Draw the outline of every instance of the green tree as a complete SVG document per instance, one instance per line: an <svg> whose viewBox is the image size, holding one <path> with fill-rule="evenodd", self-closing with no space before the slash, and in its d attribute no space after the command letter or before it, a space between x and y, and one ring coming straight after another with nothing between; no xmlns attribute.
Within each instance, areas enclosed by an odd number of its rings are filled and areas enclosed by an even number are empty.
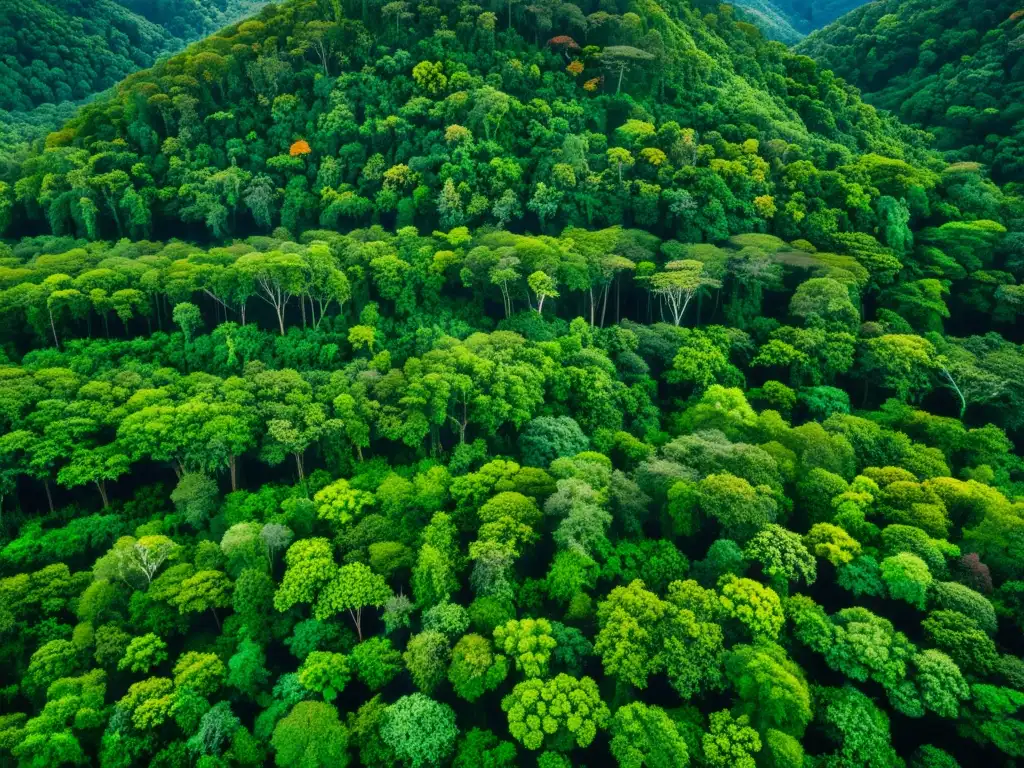
<svg viewBox="0 0 1024 768"><path fill-rule="evenodd" d="M645 765L651 768L685 768L689 762L689 751L685 740L679 732L675 722L659 707L646 705L640 702L634 702L618 709L610 722L611 741L610 750L621 768L640 768Z"/></svg>
<svg viewBox="0 0 1024 768"><path fill-rule="evenodd" d="M349 658L342 654L322 651L312 651L305 659L298 672L299 682L307 689L313 692L322 694L325 701L332 702L345 688L351 678L351 667Z"/></svg>
<svg viewBox="0 0 1024 768"><path fill-rule="evenodd" d="M502 709L507 713L510 733L529 750L538 751L547 741L566 751L574 746L587 747L592 743L598 731L605 728L610 717L608 708L601 699L596 683L589 677L577 679L563 673L547 681L534 678L519 683L502 701Z"/></svg>
<svg viewBox="0 0 1024 768"><path fill-rule="evenodd" d="M493 652L490 641L478 634L472 633L461 637L453 648L451 664L448 671L448 678L458 696L470 702L474 702L486 692L494 689L503 682L508 673L508 662L506 657Z"/></svg>
<svg viewBox="0 0 1024 768"><path fill-rule="evenodd" d="M344 610L348 612L357 631L360 641L362 640L362 610L367 607L382 607L392 595L392 591L383 577L372 572L369 567L361 563L350 563L339 568L331 581L325 585L318 598L314 610L314 615L319 619L326 619Z"/></svg>
<svg viewBox="0 0 1024 768"><path fill-rule="evenodd" d="M296 704L286 716L278 722L273 731L271 743L275 751L275 762L281 768L324 768L347 765L349 760L347 750L350 733L340 721L336 707L324 702L303 701Z"/></svg>
<svg viewBox="0 0 1024 768"><path fill-rule="evenodd" d="M381 738L403 764L415 768L440 764L448 759L454 751L456 740L459 732L454 711L447 705L437 702L421 693L415 693L401 698L385 710L380 728Z"/></svg>
<svg viewBox="0 0 1024 768"><path fill-rule="evenodd" d="M718 768L752 768L756 765L755 758L762 748L762 742L757 732L748 725L749 720L745 714L735 718L726 710L710 714L708 731L702 736L702 744L706 761L709 765Z"/></svg>
<svg viewBox="0 0 1024 768"><path fill-rule="evenodd" d="M517 670L527 677L537 678L546 676L551 655L557 644L552 634L552 625L548 620L525 618L521 620L512 619L494 629L494 641L497 649L510 657Z"/></svg>
<svg viewBox="0 0 1024 768"><path fill-rule="evenodd" d="M163 640L153 633L148 634L133 638L126 649L123 657L118 664L118 669L136 672L148 673L151 668L167 660L167 645Z"/></svg>

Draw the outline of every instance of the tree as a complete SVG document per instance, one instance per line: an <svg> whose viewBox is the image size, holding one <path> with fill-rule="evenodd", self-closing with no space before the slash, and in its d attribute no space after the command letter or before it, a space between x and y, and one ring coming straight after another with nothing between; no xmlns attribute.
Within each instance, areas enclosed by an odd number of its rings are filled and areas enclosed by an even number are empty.
<svg viewBox="0 0 1024 768"><path fill-rule="evenodd" d="M317 514L319 518L326 520L339 530L345 525L362 515L364 509L374 503L374 496L370 493L352 488L346 480L340 479L318 491L312 498L317 505Z"/></svg>
<svg viewBox="0 0 1024 768"><path fill-rule="evenodd" d="M385 637L372 637L356 645L350 655L349 660L357 678L373 691L379 690L393 680L401 670L401 654L393 648L390 640Z"/></svg>
<svg viewBox="0 0 1024 768"><path fill-rule="evenodd" d="M860 320L860 314L850 297L850 291L847 286L832 278L812 278L805 281L798 286L790 301L790 313L810 325L822 324L834 330L853 330Z"/></svg>
<svg viewBox="0 0 1024 768"><path fill-rule="evenodd" d="M447 705L437 702L421 693L415 693L401 698L385 710L380 728L381 738L403 764L415 768L441 764L452 755L459 731L456 723L454 711Z"/></svg>
<svg viewBox="0 0 1024 768"><path fill-rule="evenodd" d="M881 576L887 587L890 597L905 601L921 609L926 606L928 590L933 580L926 564L922 559L908 552L902 552L882 560L881 565Z"/></svg>
<svg viewBox="0 0 1024 768"><path fill-rule="evenodd" d="M159 570L178 550L178 545L169 538L162 535L150 535L136 539L132 537L121 537L106 555L99 559L93 569L99 578L118 579L135 588L148 587Z"/></svg>
<svg viewBox="0 0 1024 768"><path fill-rule="evenodd" d="M194 304L187 302L182 302L175 305L172 312L172 318L174 322L180 328L185 340L186 346L190 343L195 332L198 328L202 326L202 317L200 309Z"/></svg>
<svg viewBox="0 0 1024 768"><path fill-rule="evenodd" d="M215 570L201 570L182 581L177 593L171 601L173 605L177 606L181 614L197 613L209 610L219 629L220 621L216 611L219 608L228 608L231 604L232 581L223 572Z"/></svg>
<svg viewBox="0 0 1024 768"><path fill-rule="evenodd" d="M338 653L319 651L314 651L308 654L298 672L299 682L307 689L313 692L322 694L325 701L332 702L339 694L343 692L351 677L351 670L348 657Z"/></svg>
<svg viewBox="0 0 1024 768"><path fill-rule="evenodd" d="M585 748L592 743L599 729L605 728L610 716L608 708L601 699L597 684L589 677L577 679L563 673L545 682L535 677L517 684L511 693L502 700L502 708L507 714L511 736L532 751L539 750L547 741L567 750L575 746Z"/></svg>
<svg viewBox="0 0 1024 768"><path fill-rule="evenodd" d="M698 260L687 259L668 262L665 266L665 271L652 275L649 282L652 292L668 305L675 326L680 326L685 312L693 298L706 289L720 287L720 282L704 274L705 265Z"/></svg>
<svg viewBox="0 0 1024 768"><path fill-rule="evenodd" d="M905 400L922 395L930 388L936 361L934 346L924 338L902 334L890 334L866 340L862 350L861 361L865 371L865 381L877 380L886 388L894 390L899 398Z"/></svg>
<svg viewBox="0 0 1024 768"><path fill-rule="evenodd" d="M547 673L551 654L557 644L552 635L552 624L545 619L525 618L521 620L513 619L494 629L494 639L497 649L509 655L518 671L527 677L544 677Z"/></svg>
<svg viewBox="0 0 1024 768"><path fill-rule="evenodd" d="M57 473L57 482L66 487L73 488L91 482L96 488L100 495L104 509L110 506L106 482L116 480L129 471L129 462L126 456L117 451L116 446L111 445L93 449L81 448L74 451L68 464Z"/></svg>
<svg viewBox="0 0 1024 768"><path fill-rule="evenodd" d="M369 567L361 563L352 563L341 567L331 581L324 586L314 608L314 615L319 619L326 619L343 610L347 611L355 626L360 640L362 642L362 610L366 607L382 607L393 594L384 577L372 572Z"/></svg>
<svg viewBox="0 0 1024 768"><path fill-rule="evenodd" d="M640 64L653 61L657 58L652 54L632 46L617 45L605 47L600 54L601 61L605 63L613 72L617 72L617 78L616 95L620 92L623 79L625 72Z"/></svg>
<svg viewBox="0 0 1024 768"><path fill-rule="evenodd" d="M861 552L861 545L845 531L837 526L827 523L815 523L804 537L804 543L807 548L818 557L822 557L836 566L849 563Z"/></svg>
<svg viewBox="0 0 1024 768"><path fill-rule="evenodd" d="M645 589L643 581L635 580L625 587L617 587L610 592L606 600L598 604L597 614L600 630L595 640L594 651L602 657L605 673L638 688L646 688L649 675L657 671L665 661L661 655L664 629L662 625L672 606Z"/></svg>
<svg viewBox="0 0 1024 768"><path fill-rule="evenodd" d="M151 668L167 660L167 644L156 635L152 633L133 638L126 649L123 657L118 664L118 669L134 672L148 673Z"/></svg>
<svg viewBox="0 0 1024 768"><path fill-rule="evenodd" d="M825 731L838 745L838 749L828 756L838 764L878 766L882 768L898 768L904 764L891 745L889 718L871 699L854 687L848 685L841 688L823 688L816 690L815 709Z"/></svg>
<svg viewBox="0 0 1024 768"><path fill-rule="evenodd" d="M280 720L274 729L271 743L276 752L275 761L280 768L327 768L335 766L345 767L349 761L347 750L349 739L348 730L340 722L337 709L328 703L313 701L303 701L296 704L286 717Z"/></svg>
<svg viewBox="0 0 1024 768"><path fill-rule="evenodd" d="M660 707L646 705L640 702L634 702L618 709L610 723L611 740L610 749L621 768L685 768L689 762L688 748L676 725Z"/></svg>
<svg viewBox="0 0 1024 768"><path fill-rule="evenodd" d="M701 509L709 516L719 521L727 537L742 541L746 540L774 521L777 514L777 503L771 489L765 485L752 486L746 479L727 473L709 475L699 482L697 489Z"/></svg>
<svg viewBox="0 0 1024 768"><path fill-rule="evenodd" d="M776 524L769 524L748 541L744 550L744 556L749 560L760 563L764 573L774 585L779 585L784 590L788 582L802 581L809 585L814 583L816 576L816 561L804 544L800 536Z"/></svg>
<svg viewBox="0 0 1024 768"><path fill-rule="evenodd" d="M567 416L552 417L548 416L540 416L529 421L521 433L518 439L524 462L527 466L546 467L555 459L561 457L570 457L586 450L589 446L589 441L575 420Z"/></svg>
<svg viewBox="0 0 1024 768"><path fill-rule="evenodd" d="M216 654L190 651L181 655L173 668L174 684L177 689L188 688L200 696L208 697L217 692L223 683L226 671L225 666Z"/></svg>
<svg viewBox="0 0 1024 768"><path fill-rule="evenodd" d="M934 712L942 717L957 718L961 703L970 697L969 687L956 664L946 654L934 649L928 649L912 656L912 662L916 670L914 682L925 708Z"/></svg>
<svg viewBox="0 0 1024 768"><path fill-rule="evenodd" d="M188 749L193 755L208 756L219 756L230 741L241 725L239 718L234 715L228 702L220 701L203 714L200 720L198 729L186 743Z"/></svg>
<svg viewBox="0 0 1024 768"><path fill-rule="evenodd" d="M328 539L318 538L296 540L288 549L285 556L286 570L280 586L274 596L274 605L277 610L283 612L300 602L312 603L320 591L335 578L338 569L334 561L332 547Z"/></svg>
<svg viewBox="0 0 1024 768"><path fill-rule="evenodd" d="M545 299L549 297L557 299L560 295L556 288L557 284L554 278L542 271L538 270L530 274L527 279L527 284L536 297L536 310L538 314L542 314L543 306Z"/></svg>
<svg viewBox="0 0 1024 768"><path fill-rule="evenodd" d="M254 252L241 257L235 263L235 268L253 282L257 289L256 295L274 309L279 325L280 335L285 336L284 318L287 306L295 296L303 294L308 286L309 272L308 262L299 254L272 251L265 253Z"/></svg>
<svg viewBox="0 0 1024 768"><path fill-rule="evenodd" d="M738 694L741 703L737 710L748 717L761 733L772 728L800 739L812 718L811 692L800 667L788 658L783 648L770 642L757 645L737 645L725 655L726 675Z"/></svg>
<svg viewBox="0 0 1024 768"><path fill-rule="evenodd" d="M410 637L403 655L403 660L416 686L426 693L430 694L445 677L451 655L451 650L447 638L441 633L435 630L426 630Z"/></svg>
<svg viewBox="0 0 1024 768"><path fill-rule="evenodd" d="M826 660L829 666L858 681L874 680L889 689L895 688L906 678L908 661L916 650L903 633L895 631L891 622L874 614L867 609L859 606L840 610L832 618L834 633L831 645L826 651Z"/></svg>
<svg viewBox="0 0 1024 768"><path fill-rule="evenodd" d="M453 764L454 768L514 768L517 756L515 746L511 741L499 741L492 731L484 729L474 728L465 734L464 738L460 741Z"/></svg>
<svg viewBox="0 0 1024 768"><path fill-rule="evenodd" d="M472 703L486 692L494 689L503 682L508 673L508 659L504 656L493 653L490 641L478 634L472 633L461 637L452 651L452 661L448 673L448 678L458 696Z"/></svg>
<svg viewBox="0 0 1024 768"><path fill-rule="evenodd" d="M251 699L256 700L272 675L266 666L266 655L261 645L249 638L245 638L239 643L237 652L228 660L228 674L226 682L230 686L240 691Z"/></svg>
<svg viewBox="0 0 1024 768"><path fill-rule="evenodd" d="M716 768L752 768L756 765L754 756L762 749L762 742L757 732L748 725L749 721L747 716L733 717L728 710L711 713L709 720L709 728L702 738L702 743L707 764Z"/></svg>
<svg viewBox="0 0 1024 768"><path fill-rule="evenodd" d="M998 651L992 638L980 628L974 617L950 610L938 610L932 612L921 624L928 641L950 657L957 666L971 674L983 676L990 674L998 663Z"/></svg>
<svg viewBox="0 0 1024 768"><path fill-rule="evenodd" d="M744 626L755 641L765 640L776 641L785 621L779 596L770 588L748 578L738 578L731 574L726 574L720 581L720 603L726 615L737 620Z"/></svg>

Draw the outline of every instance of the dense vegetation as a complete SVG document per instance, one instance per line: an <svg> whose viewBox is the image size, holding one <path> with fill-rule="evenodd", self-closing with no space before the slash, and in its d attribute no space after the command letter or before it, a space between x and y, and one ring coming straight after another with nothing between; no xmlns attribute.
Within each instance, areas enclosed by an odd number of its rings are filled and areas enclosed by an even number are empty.
<svg viewBox="0 0 1024 768"><path fill-rule="evenodd" d="M995 179L1019 182L1024 179L1024 12L1015 0L884 0L866 5L805 40L800 49L862 90L870 103L897 113L904 121L935 133L937 148L949 151L951 158L985 163Z"/></svg>
<svg viewBox="0 0 1024 768"><path fill-rule="evenodd" d="M851 10L863 4L865 0L740 0L734 4L750 13L766 35L772 39L792 43L797 41L814 30L824 27Z"/></svg>
<svg viewBox="0 0 1024 768"><path fill-rule="evenodd" d="M6 0L0 7L0 110L25 111L44 103L58 104L68 101L77 101L110 87L138 69L150 66L160 54L176 52L187 42L202 37L263 4L252 0L96 0Z"/></svg>
<svg viewBox="0 0 1024 768"><path fill-rule="evenodd" d="M0 763L34 766L459 766L778 768L1014 766L1024 752L1024 349L1024 203L971 163L946 164L921 133L877 112L834 76L712 3L421 5L294 1L263 12L133 77L0 169L0 376Z"/></svg>

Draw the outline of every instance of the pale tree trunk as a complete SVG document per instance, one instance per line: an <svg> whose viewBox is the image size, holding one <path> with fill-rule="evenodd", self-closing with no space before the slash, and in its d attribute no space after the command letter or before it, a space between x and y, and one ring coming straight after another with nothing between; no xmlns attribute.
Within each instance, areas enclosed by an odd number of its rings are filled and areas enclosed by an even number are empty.
<svg viewBox="0 0 1024 768"><path fill-rule="evenodd" d="M55 343L56 348L60 351L60 342L56 330L52 311L48 306L48 313L52 332Z"/></svg>
<svg viewBox="0 0 1024 768"><path fill-rule="evenodd" d="M350 607L348 610L356 628L359 642L362 642L361 621L361 614L362 608L358 608L353 611Z"/></svg>
<svg viewBox="0 0 1024 768"><path fill-rule="evenodd" d="M43 482L46 496L50 513L52 514L54 511L54 506L50 484L49 479L47 478L43 478Z"/></svg>
<svg viewBox="0 0 1024 768"><path fill-rule="evenodd" d="M105 481L94 481L97 488L101 496L103 507L105 509L109 507L109 502L107 493L105 485Z"/></svg>

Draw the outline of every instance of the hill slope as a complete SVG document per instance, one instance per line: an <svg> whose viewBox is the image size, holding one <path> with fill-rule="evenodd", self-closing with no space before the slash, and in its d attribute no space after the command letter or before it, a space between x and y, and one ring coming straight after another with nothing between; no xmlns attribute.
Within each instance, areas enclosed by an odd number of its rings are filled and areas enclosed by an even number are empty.
<svg viewBox="0 0 1024 768"><path fill-rule="evenodd" d="M865 0L739 0L733 4L751 14L768 37L789 43L795 43L811 32L829 24L844 14L864 4Z"/></svg>
<svg viewBox="0 0 1024 768"><path fill-rule="evenodd" d="M28 110L41 104L80 100L115 84L132 72L151 65L159 55L172 52L259 7L262 3L255 0L169 0L159 3L142 0L69 0L5 0L0 9L0 110Z"/></svg>
<svg viewBox="0 0 1024 768"><path fill-rule="evenodd" d="M1024 439L1024 203L965 162L947 166L919 135L862 102L853 88L710 1L597 0L503 5L290 0L131 77L0 170L0 229L22 237L0 247L0 765L119 768L596 767L751 768L1010 768L1024 742L1024 464L1012 447Z"/></svg>
<svg viewBox="0 0 1024 768"><path fill-rule="evenodd" d="M1024 180L1024 15L1017 0L879 0L855 11L805 40L798 48L861 89L867 101L898 114L902 120L934 132L938 148L951 151L954 158L984 162L997 179Z"/></svg>
<svg viewBox="0 0 1024 768"><path fill-rule="evenodd" d="M181 234L221 236L286 227L296 232L311 226L352 226L367 222L437 224L434 201L442 200L444 225L522 222L533 230L555 221L580 225L635 223L694 241L765 228L771 220L784 236L816 236L819 229L851 230L860 226L847 207L844 186L876 171L872 153L899 159L925 158L916 134L875 113L808 60L762 38L752 26L731 21L727 6L711 26L704 20L711 3L663 8L644 1L613 15L592 6L565 6L551 18L513 7L514 32L493 14L470 7L451 11L444 22L435 14L408 10L330 24L316 2L305 0L270 9L255 19L227 29L120 85L115 95L88 107L25 165L10 187L23 233L33 226L97 236ZM787 177L804 166L838 173L825 210L809 210ZM587 33L589 45L582 47L565 34Z"/></svg>

